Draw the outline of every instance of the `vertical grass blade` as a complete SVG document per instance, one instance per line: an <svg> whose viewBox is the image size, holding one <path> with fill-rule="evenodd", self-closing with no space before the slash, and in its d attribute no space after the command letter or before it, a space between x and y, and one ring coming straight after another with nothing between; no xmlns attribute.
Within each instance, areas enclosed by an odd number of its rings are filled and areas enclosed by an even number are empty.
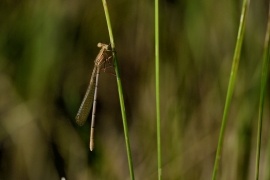
<svg viewBox="0 0 270 180"><path fill-rule="evenodd" d="M256 160L255 179L258 180L259 178L259 173L260 155L261 139L262 127L262 123L264 104L266 90L267 78L268 71L269 57L269 50L270 42L269 38L270 32L270 5L269 7L268 22L265 40L264 49L263 62L262 69L261 84L260 95L259 110L258 125L257 140L256 159Z"/></svg>
<svg viewBox="0 0 270 180"><path fill-rule="evenodd" d="M240 56L243 39L245 27L247 12L249 5L249 0L244 0L243 2L241 15L239 28L237 38L236 46L234 54L232 66L227 94L226 99L225 106L223 114L222 123L219 138L217 150L216 154L214 167L212 176L212 180L216 179L219 162L223 145L224 136L227 120L228 115L230 107L234 87L237 74L238 67Z"/></svg>
<svg viewBox="0 0 270 180"><path fill-rule="evenodd" d="M160 123L161 125L160 118L160 98L159 79L159 4L158 0L155 0L155 67L156 85L156 112L157 130L157 149L158 167L158 179L161 180L162 178L162 172L161 163L162 165L161 156L161 128Z"/></svg>
<svg viewBox="0 0 270 180"><path fill-rule="evenodd" d="M117 57L115 51L115 47L113 35L111 26L109 14L107 5L106 0L102 0L103 5L105 13L107 23L109 34L111 46L112 46L115 70L116 73L117 83L119 95L120 104L122 116L124 131L126 146L127 153L128 159L129 168L130 174L130 179L134 180L134 173L132 159L130 145L129 139L127 122L126 115L125 107L121 81L119 70Z"/></svg>

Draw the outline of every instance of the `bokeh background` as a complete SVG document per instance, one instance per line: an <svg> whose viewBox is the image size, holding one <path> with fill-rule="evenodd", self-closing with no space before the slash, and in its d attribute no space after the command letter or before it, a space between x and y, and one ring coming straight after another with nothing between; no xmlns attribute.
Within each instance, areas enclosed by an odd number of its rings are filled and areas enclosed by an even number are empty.
<svg viewBox="0 0 270 180"><path fill-rule="evenodd" d="M93 67L93 62L98 52L97 42L109 43L108 31L101 1L87 0L70 0L66 1L54 0L0 0L0 180L33 180L42 179L55 180L65 177L69 180L104 179L129 179L129 174L121 114L115 77L106 73L101 73L99 84L94 151L89 152L90 117L84 126L80 127L75 123L75 117L89 82ZM211 179L222 116L241 12L242 1L238 0L203 1L191 0L162 0L160 4L160 71L162 138L162 156L163 180L202 180ZM122 80L130 137L130 141L136 179L148 180L157 179L156 125L155 106L154 37L154 1L140 0L133 1L121 0L108 0L108 4ZM253 179L255 174L255 153L261 69L263 48L268 12L268 0L260 1L251 0L247 20L246 29L236 84L228 121L218 175L219 180L235 179L240 180ZM270 179L269 165L270 161L269 120L269 89L266 96L262 140L261 169L261 179Z"/></svg>

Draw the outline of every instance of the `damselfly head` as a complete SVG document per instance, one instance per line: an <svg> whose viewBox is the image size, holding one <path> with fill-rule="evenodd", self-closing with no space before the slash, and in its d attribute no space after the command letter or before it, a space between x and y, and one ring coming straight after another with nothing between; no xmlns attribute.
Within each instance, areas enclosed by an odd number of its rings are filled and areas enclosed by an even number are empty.
<svg viewBox="0 0 270 180"><path fill-rule="evenodd" d="M108 45L103 43L99 43L98 42L97 47L102 48L103 48L107 49Z"/></svg>
<svg viewBox="0 0 270 180"><path fill-rule="evenodd" d="M98 42L97 47L106 49L107 50L111 50L111 44L108 45L103 43L99 43Z"/></svg>

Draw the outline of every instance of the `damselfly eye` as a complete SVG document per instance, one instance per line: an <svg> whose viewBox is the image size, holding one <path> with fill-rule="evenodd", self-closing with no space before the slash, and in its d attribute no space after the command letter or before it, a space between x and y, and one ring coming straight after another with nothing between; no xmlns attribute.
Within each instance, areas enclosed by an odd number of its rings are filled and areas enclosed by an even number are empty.
<svg viewBox="0 0 270 180"><path fill-rule="evenodd" d="M107 50L112 50L111 44L110 43L107 47Z"/></svg>
<svg viewBox="0 0 270 180"><path fill-rule="evenodd" d="M102 43L99 43L98 42L97 47L101 48L103 45Z"/></svg>

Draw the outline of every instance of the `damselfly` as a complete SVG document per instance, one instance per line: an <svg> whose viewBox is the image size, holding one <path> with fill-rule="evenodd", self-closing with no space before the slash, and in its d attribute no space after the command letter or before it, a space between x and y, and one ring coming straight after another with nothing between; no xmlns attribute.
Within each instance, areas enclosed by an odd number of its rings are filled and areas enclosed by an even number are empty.
<svg viewBox="0 0 270 180"><path fill-rule="evenodd" d="M92 113L92 117L90 135L90 150L92 151L94 148L94 132L95 118L96 108L97 92L99 75L102 65L104 66L103 70L105 71L107 67L106 66L107 63L110 63L110 59L113 57L108 55L108 52L111 51L111 46L106 44L100 43L96 45L100 48L101 48L94 62L94 67L90 81L89 85L80 107L76 117L76 123L80 126L82 126L85 122L86 121L89 114L91 108L93 103Z"/></svg>

